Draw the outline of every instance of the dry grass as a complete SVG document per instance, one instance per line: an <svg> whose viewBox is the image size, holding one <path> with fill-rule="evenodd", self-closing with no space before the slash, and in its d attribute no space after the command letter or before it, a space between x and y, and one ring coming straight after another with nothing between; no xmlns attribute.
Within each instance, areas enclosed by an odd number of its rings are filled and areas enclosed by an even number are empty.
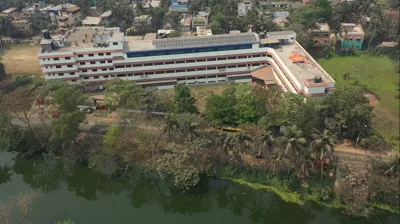
<svg viewBox="0 0 400 224"><path fill-rule="evenodd" d="M1 57L1 61L5 66L7 74L17 75L30 74L36 75L40 75L42 72L37 55L40 49L40 45L11 45L2 52Z"/></svg>

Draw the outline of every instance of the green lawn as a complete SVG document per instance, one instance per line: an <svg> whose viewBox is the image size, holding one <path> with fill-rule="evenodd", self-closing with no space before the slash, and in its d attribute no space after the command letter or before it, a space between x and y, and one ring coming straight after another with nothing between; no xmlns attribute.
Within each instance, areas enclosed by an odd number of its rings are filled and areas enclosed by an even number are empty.
<svg viewBox="0 0 400 224"><path fill-rule="evenodd" d="M399 68L395 61L387 57L380 56L380 57L371 56L366 54L362 54L358 56L336 57L329 59L320 59L319 62L322 67L336 80L336 87L340 89L346 86L357 86L364 87L373 92L378 96L380 100L370 103L376 108L374 109L376 116L374 122L375 128L383 134L388 140L399 135L399 100L395 96L399 94ZM347 79L343 75L348 73Z"/></svg>

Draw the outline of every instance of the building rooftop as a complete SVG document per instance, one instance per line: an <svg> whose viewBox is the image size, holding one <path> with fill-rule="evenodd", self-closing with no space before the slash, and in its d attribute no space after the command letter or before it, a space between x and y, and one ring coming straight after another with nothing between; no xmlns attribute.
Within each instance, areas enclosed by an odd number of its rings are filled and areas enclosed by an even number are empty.
<svg viewBox="0 0 400 224"><path fill-rule="evenodd" d="M330 81L334 81L318 64L297 42L293 43L294 44L281 45L279 49L276 49L276 52L281 59L284 63L289 69L298 81L303 85L307 81L311 83L314 82L314 78L318 77L322 77L322 82ZM294 56L299 56L304 58L308 62L304 63L294 63L291 57Z"/></svg>
<svg viewBox="0 0 400 224"><path fill-rule="evenodd" d="M196 47L215 46L222 46L242 44L249 44L258 43L259 41L257 34L253 33L241 33L239 34L226 34L206 36L188 37L172 38L151 40L133 41L128 43L129 51L155 50L169 49L192 48Z"/></svg>
<svg viewBox="0 0 400 224"><path fill-rule="evenodd" d="M63 8L70 8L77 7L77 6L73 4L68 3L66 4L61 4L53 7L48 10L53 11L58 11L62 9Z"/></svg>
<svg viewBox="0 0 400 224"><path fill-rule="evenodd" d="M267 37L275 37L277 38L283 36L290 35L294 35L295 37L296 33L293 31L277 31L275 32L267 32Z"/></svg>
<svg viewBox="0 0 400 224"><path fill-rule="evenodd" d="M64 42L64 47L54 49L54 51L58 51L63 52L71 51L77 49L91 48L96 47L96 43L100 42L104 43L120 41L124 40L124 36L117 27L111 28L104 28L96 27L98 28L88 27L78 27L67 31L67 33L63 35L59 34L51 34L52 39L58 41L60 40Z"/></svg>
<svg viewBox="0 0 400 224"><path fill-rule="evenodd" d="M330 32L330 28L328 24L326 23L316 23L316 25L318 28L312 30L312 32Z"/></svg>
<svg viewBox="0 0 400 224"><path fill-rule="evenodd" d="M364 35L365 34L360 24L348 23L341 23L341 25L345 33L354 34L360 34Z"/></svg>
<svg viewBox="0 0 400 224"><path fill-rule="evenodd" d="M91 17L89 16L85 18L82 22L83 25L98 26L100 24L101 20L101 18L99 17Z"/></svg>
<svg viewBox="0 0 400 224"><path fill-rule="evenodd" d="M112 15L112 11L107 11L103 13L99 16L99 17L103 19L103 18L107 18L111 16Z"/></svg>
<svg viewBox="0 0 400 224"><path fill-rule="evenodd" d="M143 40L153 40L157 38L157 33L146 33L144 37L143 36Z"/></svg>
<svg viewBox="0 0 400 224"><path fill-rule="evenodd" d="M13 12L17 10L17 8L9 8L1 12L4 14L8 14Z"/></svg>

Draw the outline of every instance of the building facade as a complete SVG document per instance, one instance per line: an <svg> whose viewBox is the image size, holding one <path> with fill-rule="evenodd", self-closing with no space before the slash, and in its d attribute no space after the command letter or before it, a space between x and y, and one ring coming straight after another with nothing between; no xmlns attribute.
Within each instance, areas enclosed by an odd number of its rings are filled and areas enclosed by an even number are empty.
<svg viewBox="0 0 400 224"><path fill-rule="evenodd" d="M254 81L252 72L268 66L272 69L275 84L281 87L283 91L310 96L319 96L328 94L334 90L335 82L301 46L293 38L293 34L286 31L282 33L276 32L268 34L266 38L260 39L258 35L254 33L226 34L220 35L131 41L126 43L123 34L119 32L117 28L91 30L87 28L79 28L62 39L66 44L87 37L88 40L76 42L68 47L53 49L54 44L52 39L43 40L42 49L38 56L46 80L65 80L72 84L81 85L97 84L102 86L106 81L116 78L133 81L140 86L160 89L171 88L178 83L190 85L220 83L237 83L244 82L248 83ZM293 51L298 52L308 58L311 63L302 67L294 64L289 58ZM271 80L261 80L267 82L271 85ZM321 77L317 82L315 77ZM277 46L281 50L274 50ZM257 78L263 76L258 73Z"/></svg>
<svg viewBox="0 0 400 224"><path fill-rule="evenodd" d="M326 23L317 23L316 26L318 28L314 29L310 30L310 31L314 45L320 46L322 45L326 45L331 43L330 38L330 29L328 24Z"/></svg>
<svg viewBox="0 0 400 224"><path fill-rule="evenodd" d="M340 36L339 37L342 43L342 49L348 49L353 47L357 50L361 50L365 35L365 34L360 24L348 23L341 23L341 27L342 31Z"/></svg>

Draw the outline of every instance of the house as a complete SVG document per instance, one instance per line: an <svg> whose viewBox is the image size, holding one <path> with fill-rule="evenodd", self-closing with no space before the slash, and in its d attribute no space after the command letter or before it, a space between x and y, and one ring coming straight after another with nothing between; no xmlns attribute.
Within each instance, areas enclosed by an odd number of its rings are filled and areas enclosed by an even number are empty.
<svg viewBox="0 0 400 224"><path fill-rule="evenodd" d="M273 22L279 26L280 27L285 27L285 24L287 21L288 20L280 17L276 17L278 18L274 18L273 21Z"/></svg>
<svg viewBox="0 0 400 224"><path fill-rule="evenodd" d="M171 11L186 12L188 11L188 0L171 0L171 5L170 9Z"/></svg>
<svg viewBox="0 0 400 224"><path fill-rule="evenodd" d="M81 12L80 8L75 5L71 4L67 3L69 4L61 4L49 9L48 10L50 16L51 22L57 24L61 27L63 28L67 28L71 27L76 24L82 20Z"/></svg>
<svg viewBox="0 0 400 224"><path fill-rule="evenodd" d="M22 9L22 12L26 15L34 15L39 13L42 14L46 14L48 10L49 9L53 7L53 5L46 5L43 1L39 1L39 3L36 3L32 5L30 5Z"/></svg>
<svg viewBox="0 0 400 224"><path fill-rule="evenodd" d="M274 8L291 8L295 9L300 7L302 6L302 2L296 2L284 1L280 1L278 2L273 2L272 5Z"/></svg>
<svg viewBox="0 0 400 224"><path fill-rule="evenodd" d="M273 18L281 18L285 20L287 20L290 14L290 13L285 11L282 11L278 12L274 12L273 14Z"/></svg>
<svg viewBox="0 0 400 224"><path fill-rule="evenodd" d="M196 27L196 36L207 36L212 35L212 30L210 29L208 29L204 27Z"/></svg>
<svg viewBox="0 0 400 224"><path fill-rule="evenodd" d="M196 27L207 27L208 23L208 19L200 16L195 16L197 17L192 18L192 29L195 30L198 28Z"/></svg>
<svg viewBox="0 0 400 224"><path fill-rule="evenodd" d="M192 21L190 17L184 17L186 18L182 18L180 22L180 29L181 33L186 33L191 32L191 23Z"/></svg>
<svg viewBox="0 0 400 224"><path fill-rule="evenodd" d="M329 43L330 41L330 29L328 24L326 23L316 23L316 28L314 29L309 30L309 32L310 32L315 45L325 45Z"/></svg>
<svg viewBox="0 0 400 224"><path fill-rule="evenodd" d="M253 1L249 0L245 0L243 1L238 3L238 15L241 16L245 16L252 8L254 6Z"/></svg>
<svg viewBox="0 0 400 224"><path fill-rule="evenodd" d="M85 26L99 26L100 23L102 19L99 17L91 17L90 16L86 17L82 22L82 25Z"/></svg>
<svg viewBox="0 0 400 224"><path fill-rule="evenodd" d="M142 16L135 17L134 20L133 24L135 28L136 31L144 31L149 29L151 25L151 21L152 17L149 15L140 15Z"/></svg>
<svg viewBox="0 0 400 224"><path fill-rule="evenodd" d="M348 23L341 23L341 33L338 38L340 39L342 43L341 45L342 49L348 49L352 47L356 47L354 49L361 50L365 35L365 34L360 24Z"/></svg>

